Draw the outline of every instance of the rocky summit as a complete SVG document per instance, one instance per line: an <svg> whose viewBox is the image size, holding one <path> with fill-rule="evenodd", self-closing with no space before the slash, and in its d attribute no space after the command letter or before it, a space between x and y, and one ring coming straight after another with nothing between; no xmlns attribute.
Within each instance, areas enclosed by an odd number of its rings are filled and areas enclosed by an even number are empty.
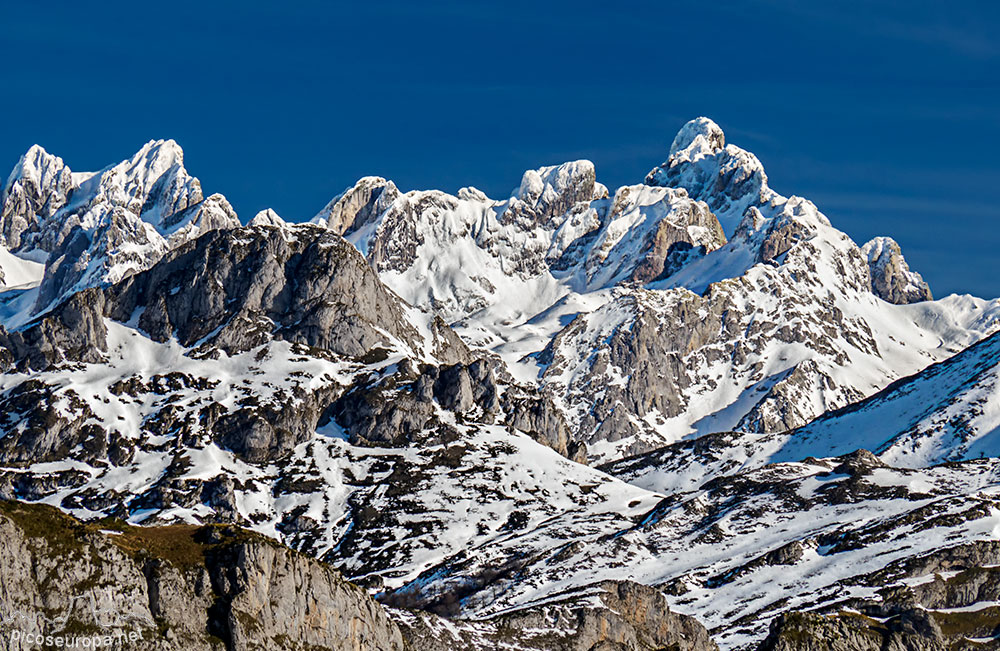
<svg viewBox="0 0 1000 651"><path fill-rule="evenodd" d="M11 650L87 638L144 649L652 651L775 650L1000 649L1000 379L1000 301L955 295L938 298L888 235L858 245L809 199L776 191L757 156L729 141L720 126L704 116L685 124L645 178L619 188L606 187L590 160L569 161L525 171L508 196L492 198L475 188L402 192L392 180L368 175L329 200L311 220L267 210L241 220L222 194L206 195L175 141L159 140L97 173L77 172L37 145L18 160L0 192L0 630Z"/></svg>

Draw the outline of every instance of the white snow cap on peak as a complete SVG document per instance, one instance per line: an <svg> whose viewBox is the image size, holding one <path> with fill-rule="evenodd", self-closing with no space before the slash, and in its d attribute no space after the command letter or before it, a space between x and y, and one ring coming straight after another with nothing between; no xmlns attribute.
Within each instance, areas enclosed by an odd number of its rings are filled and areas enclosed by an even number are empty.
<svg viewBox="0 0 1000 651"><path fill-rule="evenodd" d="M467 186L459 189L457 195L459 199L470 201L488 202L489 200L488 196L482 191L472 186Z"/></svg>
<svg viewBox="0 0 1000 651"><path fill-rule="evenodd" d="M878 236L861 246L862 252L867 258L869 262L874 262L880 258L884 251L888 251L890 255L894 253L900 256L901 252L901 248L893 238L886 236Z"/></svg>
<svg viewBox="0 0 1000 651"><path fill-rule="evenodd" d="M0 189L7 192L16 180L21 179L30 180L36 188L43 184L45 177L51 174L56 174L65 167L63 160L48 153L42 146L36 144L31 146L19 160Z"/></svg>
<svg viewBox="0 0 1000 651"><path fill-rule="evenodd" d="M258 212L248 225L252 227L265 226L278 227L282 227L286 225L286 223L271 207Z"/></svg>
<svg viewBox="0 0 1000 651"><path fill-rule="evenodd" d="M183 168L183 150L173 139L166 140L152 140L148 142L130 159L122 163L116 167L130 177L141 178L147 181L156 179L172 167Z"/></svg>
<svg viewBox="0 0 1000 651"><path fill-rule="evenodd" d="M588 177L592 180L595 175L594 165L590 160L582 159L564 163L559 165L542 167L536 170L528 170L524 172L520 185L514 194L517 198L528 201L532 201L540 197L545 200L547 194L555 195L559 194L576 183L579 179Z"/></svg>
<svg viewBox="0 0 1000 651"><path fill-rule="evenodd" d="M714 152L723 149L725 145L725 137L721 128L712 120L706 117L698 117L686 123L675 136L670 149L669 156L673 157L678 151L686 150L694 144L698 144Z"/></svg>

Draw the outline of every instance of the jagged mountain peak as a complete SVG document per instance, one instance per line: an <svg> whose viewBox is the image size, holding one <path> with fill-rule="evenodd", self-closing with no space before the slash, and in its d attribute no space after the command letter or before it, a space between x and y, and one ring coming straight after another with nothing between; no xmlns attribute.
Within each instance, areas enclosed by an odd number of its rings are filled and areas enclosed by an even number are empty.
<svg viewBox="0 0 1000 651"><path fill-rule="evenodd" d="M21 181L39 187L44 184L44 177L53 172L57 173L67 166L61 158L51 155L40 144L33 144L20 158L8 176L2 189L5 198L14 182Z"/></svg>
<svg viewBox="0 0 1000 651"><path fill-rule="evenodd" d="M323 225L341 235L346 235L362 227L387 208L401 193L393 182L379 176L366 176L361 178L353 185L334 197L312 220L313 223Z"/></svg>
<svg viewBox="0 0 1000 651"><path fill-rule="evenodd" d="M868 261L873 293L890 303L903 304L932 300L931 290L920 274L911 270L903 255L899 244L890 237L881 236L872 239L860 248Z"/></svg>
<svg viewBox="0 0 1000 651"><path fill-rule="evenodd" d="M732 235L749 207L768 203L778 195L768 187L768 179L762 164L754 154L731 144L725 144L725 137L720 127L709 118L697 118L684 125L674 140L667 161L656 167L647 176L644 183L655 186L684 187L694 199L705 201L722 224L727 235Z"/></svg>
<svg viewBox="0 0 1000 651"><path fill-rule="evenodd" d="M683 188L656 188L644 185L626 186L612 193L596 180L593 162L580 160L526 171L509 199L496 201L475 188L464 188L455 196L435 190L400 193L392 183L380 177L367 177L329 203L314 221L342 233L363 252L385 281L410 303L434 310L449 323L468 321L468 335L478 342L495 339L496 329L537 315L571 291L600 289L621 282L639 282L660 278L726 242L724 232L705 204L691 199Z"/></svg>
<svg viewBox="0 0 1000 651"><path fill-rule="evenodd" d="M489 202L490 200L486 193L479 189L473 186L466 186L459 189L456 196L462 200L470 201Z"/></svg>
<svg viewBox="0 0 1000 651"><path fill-rule="evenodd" d="M686 123L678 132L671 145L668 158L672 158L680 152L695 147L701 152L715 153L725 148L726 144L724 134L720 126L708 117L698 117Z"/></svg>
<svg viewBox="0 0 1000 651"><path fill-rule="evenodd" d="M148 268L170 249L211 229L239 227L237 213L220 193L205 198L200 181L185 170L183 149L172 139L147 141L135 154L96 173L73 173L62 160L35 145L18 161L5 187L0 206L0 242L13 254L47 262L32 311L39 314L76 291L95 286L114 283L133 272Z"/></svg>
<svg viewBox="0 0 1000 651"><path fill-rule="evenodd" d="M164 233L173 225L175 215L204 199L199 179L188 174L183 162L183 151L174 140L150 140L130 158L99 173L81 185L81 192L93 191L97 204L122 205L127 210Z"/></svg>
<svg viewBox="0 0 1000 651"><path fill-rule="evenodd" d="M124 170L129 177L137 179L142 178L146 180L156 179L173 166L183 167L184 151L174 139L153 139L144 144L131 158L115 166L115 168Z"/></svg>
<svg viewBox="0 0 1000 651"><path fill-rule="evenodd" d="M34 220L51 217L65 205L74 184L74 174L61 158L49 154L40 145L33 145L18 161L7 178L0 197L0 243L12 250L36 248L24 245L23 236L26 231L30 233Z"/></svg>
<svg viewBox="0 0 1000 651"><path fill-rule="evenodd" d="M517 200L526 203L542 218L551 218L563 214L578 202L591 200L595 198L596 171L593 163L588 160L577 160L524 172L520 185L513 195Z"/></svg>
<svg viewBox="0 0 1000 651"><path fill-rule="evenodd" d="M271 207L258 212L249 222L247 226L254 227L264 226L279 227L287 226L287 222L275 211Z"/></svg>

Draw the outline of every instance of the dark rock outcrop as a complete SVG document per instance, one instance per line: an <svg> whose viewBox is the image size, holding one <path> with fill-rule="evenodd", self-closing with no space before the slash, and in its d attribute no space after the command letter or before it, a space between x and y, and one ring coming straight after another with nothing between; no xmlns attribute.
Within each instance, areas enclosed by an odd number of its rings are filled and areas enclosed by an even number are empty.
<svg viewBox="0 0 1000 651"><path fill-rule="evenodd" d="M420 336L404 316L402 303L383 286L359 253L339 236L319 227L300 226L292 233L276 228L246 229L234 232L215 231L177 249L153 269L130 277L108 291L111 297L110 317L126 322L139 310L137 325L158 342L174 336L185 346L211 344L228 353L247 351L272 337L328 350L341 355L360 357L378 345L388 343L383 331L416 347Z"/></svg>
<svg viewBox="0 0 1000 651"><path fill-rule="evenodd" d="M312 392L297 391L295 395L287 396L285 404L277 400L262 405L252 401L230 410L204 410L201 424L220 445L230 450L242 459L254 463L264 463L283 458L297 445L312 436L324 410L337 393L331 389L323 389ZM294 410L288 407L289 403L295 404Z"/></svg>
<svg viewBox="0 0 1000 651"><path fill-rule="evenodd" d="M6 368L16 367L21 370L40 370L64 361L98 363L104 360L104 354L107 350L107 329L103 319L105 303L102 290L92 288L72 295L65 301L19 330L8 332L0 326L0 371L5 367L3 351L7 351Z"/></svg>
<svg viewBox="0 0 1000 651"><path fill-rule="evenodd" d="M0 430L7 434L0 438L0 464L15 465L64 460L76 446L90 447L91 459L103 452L102 459L106 457L107 450L106 433L97 423L97 418L84 401L71 391L55 397L46 384L36 379L31 379L0 395Z"/></svg>
<svg viewBox="0 0 1000 651"><path fill-rule="evenodd" d="M272 227L248 228L238 231L215 230L196 241L176 248L150 270L138 273L111 287L85 289L72 295L17 331L0 330L0 348L7 351L0 360L4 367L39 370L63 361L98 363L107 349L104 317L135 324L157 342L176 337L182 345L214 347L230 354L246 351L276 338L350 357L362 357L380 345L389 345L387 334L421 352L425 343L414 325L407 319L405 304L383 285L358 252L338 235L318 227L300 226L291 231ZM448 326L435 317L430 323L430 352L446 364L468 359L467 348ZM67 252L49 263L48 278L61 287L65 284L59 271L63 259L70 265L76 256ZM80 230L63 244L71 249L76 241L87 251L89 238Z"/></svg>
<svg viewBox="0 0 1000 651"><path fill-rule="evenodd" d="M408 360L401 363L395 374L368 386L355 388L333 403L326 416L344 427L354 444L398 446L413 442L418 435L427 436L427 430L441 428L434 404L470 422L490 423L499 422L521 430L536 440L568 457L570 442L568 428L562 415L548 396L533 387L517 385L495 358L480 358L470 363L436 366L428 364L416 365Z"/></svg>

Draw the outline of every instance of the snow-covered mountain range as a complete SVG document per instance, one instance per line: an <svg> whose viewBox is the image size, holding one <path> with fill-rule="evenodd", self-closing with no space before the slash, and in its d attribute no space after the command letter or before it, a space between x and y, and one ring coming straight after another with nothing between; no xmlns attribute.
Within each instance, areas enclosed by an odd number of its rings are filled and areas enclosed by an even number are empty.
<svg viewBox="0 0 1000 651"><path fill-rule="evenodd" d="M926 283L908 267L897 244L883 237L859 247L804 198L781 196L770 188L762 166L754 155L726 142L720 127L703 117L687 124L674 139L667 162L651 171L644 184L622 187L610 195L587 160L527 171L511 197L496 201L469 187L452 196L437 191L401 193L390 181L367 177L332 201L314 220L344 234L367 258L385 283L407 301L442 315L470 345L498 353L518 377L552 391L577 437L588 445L591 459L602 461L655 448L694 434L741 428L762 432L799 426L827 411L849 404L954 353L1000 327L998 304L958 295L932 303Z"/></svg>
<svg viewBox="0 0 1000 651"><path fill-rule="evenodd" d="M0 497L50 504L87 521L111 515L137 525L219 521L240 524L332 564L390 607L403 631L432 640L447 628L457 648L493 648L500 622L527 627L550 604L590 598L596 586L624 580L653 587L675 610L700 620L722 648L812 648L780 645L797 612L884 617L901 602L943 621L950 608L986 608L978 593L934 601L916 588L953 579L933 572L988 557L1000 533L997 458L1000 454L1000 301L950 295L938 300L889 236L858 246L808 199L776 193L756 156L729 143L716 123L700 117L681 127L666 157L642 182L612 190L599 183L593 163L579 160L527 171L509 197L492 200L479 190L401 192L391 180L366 176L330 201L309 223L290 223L268 209L242 224L224 196L205 196L174 141L151 141L131 158L97 173L77 173L36 145L18 161L0 197ZM981 635L939 624L927 647Z"/></svg>

